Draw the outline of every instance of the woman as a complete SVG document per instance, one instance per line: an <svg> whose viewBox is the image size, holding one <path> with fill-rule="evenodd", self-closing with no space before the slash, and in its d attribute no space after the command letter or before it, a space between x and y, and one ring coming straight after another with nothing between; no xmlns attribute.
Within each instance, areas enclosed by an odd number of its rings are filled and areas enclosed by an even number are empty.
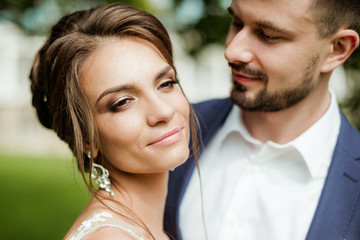
<svg viewBox="0 0 360 240"><path fill-rule="evenodd" d="M33 100L40 122L46 127L54 130L60 138L68 144L74 155L84 179L94 196L68 232L65 239L158 239L169 239L163 228L163 214L167 191L168 171L178 166L187 159L189 152L188 146L190 133L194 135L194 121L191 108L178 83L172 56L172 47L168 34L160 22L150 14L132 7L116 4L111 4L84 11L79 11L64 17L53 27L49 37L37 55L30 75ZM90 178L85 174L89 169L92 173ZM97 191L94 185L94 181L100 185Z"/></svg>

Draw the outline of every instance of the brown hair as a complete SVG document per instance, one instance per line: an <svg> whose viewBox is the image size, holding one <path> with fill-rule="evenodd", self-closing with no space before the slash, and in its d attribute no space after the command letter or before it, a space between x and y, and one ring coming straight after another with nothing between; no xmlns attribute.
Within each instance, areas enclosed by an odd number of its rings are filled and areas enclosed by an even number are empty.
<svg viewBox="0 0 360 240"><path fill-rule="evenodd" d="M356 30L360 23L360 5L359 0L347 0L343 1L335 0L312 0L311 8L311 12L317 26L319 33L319 37L323 39L328 37L335 33L340 27L344 27Z"/></svg>
<svg viewBox="0 0 360 240"><path fill-rule="evenodd" d="M86 184L93 195L99 199L90 177L87 180L85 172L92 166L93 160L86 157L85 152L96 148L100 149L97 131L93 119L90 106L80 86L81 70L85 61L101 44L105 39L115 37L115 38L134 37L146 40L157 48L171 67L175 69L173 61L172 45L168 33L159 20L152 15L136 8L115 3L72 13L61 18L58 23L53 26L49 36L36 56L30 75L31 85L31 90L33 94L32 103L36 109L39 120L46 128L53 129L62 140L66 142L77 160L77 163ZM195 116L191 107L190 124L193 141L192 152L197 153L196 140ZM137 218L146 230L149 229ZM85 149L85 144L89 145L91 149ZM94 161L99 161L100 156Z"/></svg>

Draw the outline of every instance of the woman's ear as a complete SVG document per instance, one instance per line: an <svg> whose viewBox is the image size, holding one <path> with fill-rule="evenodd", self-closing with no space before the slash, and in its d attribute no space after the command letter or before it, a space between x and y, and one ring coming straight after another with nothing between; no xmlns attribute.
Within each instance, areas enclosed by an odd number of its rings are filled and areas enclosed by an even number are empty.
<svg viewBox="0 0 360 240"><path fill-rule="evenodd" d="M359 45L359 36L356 31L349 29L341 29L334 35L332 43L332 48L327 57L321 69L321 72L326 73L330 72L345 62L352 53Z"/></svg>
<svg viewBox="0 0 360 240"><path fill-rule="evenodd" d="M99 150L96 146L94 149L91 149L91 146L89 144L85 144L84 149L85 149L85 153L86 155L90 155L91 158L94 159L98 156Z"/></svg>

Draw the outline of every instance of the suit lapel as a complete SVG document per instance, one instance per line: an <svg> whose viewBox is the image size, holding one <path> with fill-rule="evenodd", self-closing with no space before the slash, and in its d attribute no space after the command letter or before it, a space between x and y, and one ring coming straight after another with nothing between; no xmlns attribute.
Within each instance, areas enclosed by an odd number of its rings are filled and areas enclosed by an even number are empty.
<svg viewBox="0 0 360 240"><path fill-rule="evenodd" d="M335 239L337 240L344 239L353 216L353 213L359 200L360 190L360 163L359 159L360 155L359 145L360 139L359 134L348 122L342 113L341 120L341 126L337 144L334 152L333 157L319 202L306 239L308 240L317 239Z"/></svg>
<svg viewBox="0 0 360 240"><path fill-rule="evenodd" d="M191 152L189 159L182 165L178 167L175 172L170 173L168 193L166 204L164 228L176 239L181 239L181 236L179 228L179 207L185 192L186 187L190 180L192 173L195 168L195 160L193 155ZM232 102L228 99L224 99L222 100L213 100L203 103L198 104L193 106L199 121L202 142L199 147L199 156L203 152L203 148L201 145L206 146L211 138L219 127L223 124L232 107Z"/></svg>
<svg viewBox="0 0 360 240"><path fill-rule="evenodd" d="M360 134L351 126L343 115L341 115L341 126L337 144L334 152L333 157L319 202L313 219L306 238L307 240L330 239L340 240L345 238L350 224L351 223L356 205L359 201L360 191L360 150L359 146L360 138ZM169 188L165 214L165 229L171 231L171 235L177 239L181 239L181 235L178 227L179 219L179 207L184 194L185 190L195 166L193 156L186 163L179 167L170 175ZM203 141L205 147L221 124L222 124L232 108L231 102L227 99L218 101L209 102L205 104L195 105L194 107L198 115L201 128L201 134ZM203 149L199 149L201 154Z"/></svg>

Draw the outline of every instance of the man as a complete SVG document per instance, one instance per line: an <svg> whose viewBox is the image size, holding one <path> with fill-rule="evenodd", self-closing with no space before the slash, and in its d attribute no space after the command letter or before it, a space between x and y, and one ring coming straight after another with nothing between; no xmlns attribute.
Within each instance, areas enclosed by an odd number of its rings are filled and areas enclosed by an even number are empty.
<svg viewBox="0 0 360 240"><path fill-rule="evenodd" d="M206 239L202 222L204 218L208 239L235 240L293 240L310 239L321 240L360 239L360 135L348 122L338 108L336 98L327 85L332 71L343 63L359 45L359 37L355 30L360 18L358 0L233 0L229 8L233 21L226 43L225 57L232 70L232 87L230 99L210 101L194 105L199 117L205 150L200 152L201 192L194 161L191 159L171 174L165 217L165 227L175 239Z"/></svg>

